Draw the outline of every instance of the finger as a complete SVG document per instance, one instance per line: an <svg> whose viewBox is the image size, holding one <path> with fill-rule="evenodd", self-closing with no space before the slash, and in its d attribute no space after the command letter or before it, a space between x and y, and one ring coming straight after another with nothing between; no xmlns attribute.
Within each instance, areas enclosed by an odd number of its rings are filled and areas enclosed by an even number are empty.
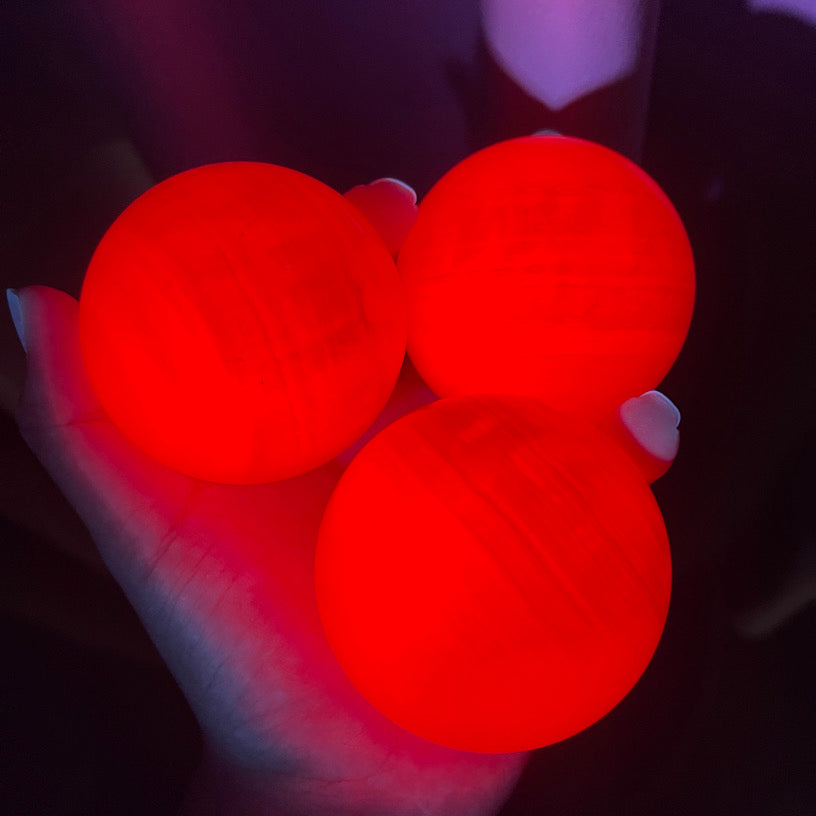
<svg viewBox="0 0 816 816"><path fill-rule="evenodd" d="M121 435L104 413L86 377L79 344L78 301L58 290L42 286L24 287L9 298L17 314L15 322L27 353L27 373L16 415L21 434L88 527L110 569L121 583L127 584L136 560L145 568L154 561L155 553L150 550L150 542L163 541L174 521L174 507L184 506L199 484L150 460Z"/></svg>
<svg viewBox="0 0 816 816"><path fill-rule="evenodd" d="M21 433L86 524L109 570L123 589L202 723L210 733L218 733L222 700L208 685L223 658L237 648L261 651L265 639L278 623L281 608L297 610L299 625L318 629L316 613L309 608L311 569L309 547L303 544L315 537L320 515L316 508L324 506L336 477L326 469L280 483L249 488L216 485L186 477L151 460L125 438L103 412L87 379L80 350L77 301L59 290L38 286L21 289L10 299L29 362L17 415Z"/></svg>
<svg viewBox="0 0 816 816"><path fill-rule="evenodd" d="M366 185L357 185L347 192L344 197L359 209L377 230L394 258L398 254L399 249L418 215L417 198L415 191L405 183L396 179L383 178Z"/></svg>
<svg viewBox="0 0 816 816"><path fill-rule="evenodd" d="M652 483L669 469L677 454L679 446L679 434L680 412L670 399L658 391L649 391L642 395L625 401L613 414L600 423L600 427L617 442L637 465L647 480Z"/></svg>

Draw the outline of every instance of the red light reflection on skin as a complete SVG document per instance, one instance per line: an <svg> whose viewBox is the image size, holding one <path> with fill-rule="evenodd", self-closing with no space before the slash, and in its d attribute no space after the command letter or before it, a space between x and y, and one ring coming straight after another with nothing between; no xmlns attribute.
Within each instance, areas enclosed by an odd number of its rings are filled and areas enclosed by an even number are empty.
<svg viewBox="0 0 816 816"><path fill-rule="evenodd" d="M407 235L416 220L418 213L416 192L407 185L395 179L383 178L366 185L358 185L346 192L344 197L358 208L370 221L384 241L391 254L395 258Z"/></svg>
<svg viewBox="0 0 816 816"><path fill-rule="evenodd" d="M677 357L688 331L694 300L693 256L680 218L662 191L639 167L605 147L577 139L543 135L505 141L475 153L448 172L420 203L418 218L399 253L398 267L406 288L408 315L408 353L421 376L438 396L503 393L537 396L565 413L599 421L624 401L656 387Z"/></svg>
<svg viewBox="0 0 816 816"><path fill-rule="evenodd" d="M606 714L631 689L648 664L660 638L669 605L671 570L668 542L659 509L643 477L617 446L588 424L568 418L525 397L460 397L440 400L403 417L376 436L348 466L329 502L318 537L315 573L318 606L329 642L349 677L375 707L409 731L441 745L476 752L512 752L541 747L576 733Z"/></svg>
<svg viewBox="0 0 816 816"><path fill-rule="evenodd" d="M216 803L233 813L235 801L263 801L272 812L319 813L341 801L350 812L406 813L421 800L433 811L451 806L461 813L497 812L522 771L524 756L481 756L446 750L414 737L382 717L348 682L325 640L315 603L313 585L313 552L321 515L341 470L333 463L288 481L248 486L202 483L160 465L130 444L108 420L88 383L79 347L78 303L54 288L34 286L21 289L30 372L20 408L21 430L89 529L114 577L124 590L190 704L202 728L208 757L217 760L211 772ZM328 791L325 779L339 780Z"/></svg>

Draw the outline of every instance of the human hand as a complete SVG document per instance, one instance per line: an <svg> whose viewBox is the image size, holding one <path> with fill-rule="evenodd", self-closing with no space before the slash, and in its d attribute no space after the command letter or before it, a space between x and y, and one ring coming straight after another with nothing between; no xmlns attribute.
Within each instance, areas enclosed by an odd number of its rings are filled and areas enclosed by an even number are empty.
<svg viewBox="0 0 816 816"><path fill-rule="evenodd" d="M271 813L495 813L509 794L524 764L527 755L484 755L451 751L415 738L378 714L350 685L327 645L316 610L312 580L314 543L324 507L345 465L370 436L394 419L435 398L407 363L388 405L366 436L324 467L294 479L258 486L219 485L195 480L162 467L133 447L108 420L87 381L78 343L78 302L58 290L36 286L18 291L18 326L28 354L28 378L16 413L23 436L85 521L107 565L130 600L189 701L203 731L208 754L188 805L189 812ZM376 206L381 207L382 185L374 186ZM358 206L365 210L365 191L358 191Z"/></svg>
<svg viewBox="0 0 816 816"><path fill-rule="evenodd" d="M454 751L424 741L402 730L373 709L347 680L325 640L316 608L313 585L313 553L323 509L342 471L365 440L391 420L435 398L407 364L385 410L364 437L328 465L296 478L258 486L219 485L195 480L165 468L142 454L109 422L86 378L78 340L78 303L64 292L36 285L16 292L16 323L28 355L27 378L16 413L22 435L83 519L110 571L122 587L189 702L201 726L206 755L187 802L187 813L343 814L496 813L513 788L527 755L484 755ZM415 210L413 197L397 186L379 182L357 190L352 200L395 240Z"/></svg>
<svg viewBox="0 0 816 816"><path fill-rule="evenodd" d="M35 285L18 291L23 336L28 356L28 375L16 415L23 436L87 525L105 562L135 608L198 718L208 751L207 764L196 812L264 813L311 814L495 813L509 794L523 766L525 755L482 755L458 752L427 743L401 730L373 709L353 688L337 664L324 637L316 609L312 581L313 548L322 510L343 468L342 457L302 477L260 486L226 486L197 481L162 467L133 447L107 419L86 380L78 342L77 301L60 291ZM379 422L383 423L433 397L408 368Z"/></svg>

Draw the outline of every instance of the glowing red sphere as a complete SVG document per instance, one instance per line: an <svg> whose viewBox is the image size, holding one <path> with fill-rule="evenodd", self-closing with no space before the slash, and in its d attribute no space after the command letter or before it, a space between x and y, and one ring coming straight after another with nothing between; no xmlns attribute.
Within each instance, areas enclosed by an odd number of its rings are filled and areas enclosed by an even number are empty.
<svg viewBox="0 0 816 816"><path fill-rule="evenodd" d="M371 224L337 192L304 174L277 166L246 161L205 166L179 174L157 185L131 204L107 231L90 263L80 297L80 342L90 381L111 419L128 438L156 460L197 478L227 483L259 483L293 476L323 464L352 443L374 420L391 394L404 357L406 329L401 287L393 260Z"/></svg>
<svg viewBox="0 0 816 816"><path fill-rule="evenodd" d="M544 135L506 141L477 152L450 170L420 203L418 219L401 248L397 263L406 286L408 313L408 353L422 377L439 396L487 393L507 393L537 396L558 409L596 420L613 411L621 402L656 387L677 357L689 328L694 298L694 268L689 242L677 212L655 182L630 161L605 147L578 139Z"/></svg>
<svg viewBox="0 0 816 816"><path fill-rule="evenodd" d="M601 718L624 697L645 670L661 637L670 599L671 565L666 530L654 497L634 464L611 440L584 421L566 417L533 398L505 396L446 398L404 416L381 432L353 459L331 498L319 532L315 569L317 601L327 638L350 679L376 708L407 730L446 747L481 752L511 752L541 747L573 735Z"/></svg>

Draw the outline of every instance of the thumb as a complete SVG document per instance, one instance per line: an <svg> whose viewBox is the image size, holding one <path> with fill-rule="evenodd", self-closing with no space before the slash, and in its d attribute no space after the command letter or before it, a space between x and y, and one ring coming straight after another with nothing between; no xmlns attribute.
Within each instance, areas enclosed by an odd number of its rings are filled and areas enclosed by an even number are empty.
<svg viewBox="0 0 816 816"><path fill-rule="evenodd" d="M32 286L7 293L16 328L27 354L27 374L15 415L21 434L90 531L106 564L126 591L135 578L153 565L156 554L150 551L151 542L161 542L173 527L173 507L183 506L201 484L153 462L128 441L109 420L88 382L80 349L78 323L79 302L65 293L46 286Z"/></svg>

